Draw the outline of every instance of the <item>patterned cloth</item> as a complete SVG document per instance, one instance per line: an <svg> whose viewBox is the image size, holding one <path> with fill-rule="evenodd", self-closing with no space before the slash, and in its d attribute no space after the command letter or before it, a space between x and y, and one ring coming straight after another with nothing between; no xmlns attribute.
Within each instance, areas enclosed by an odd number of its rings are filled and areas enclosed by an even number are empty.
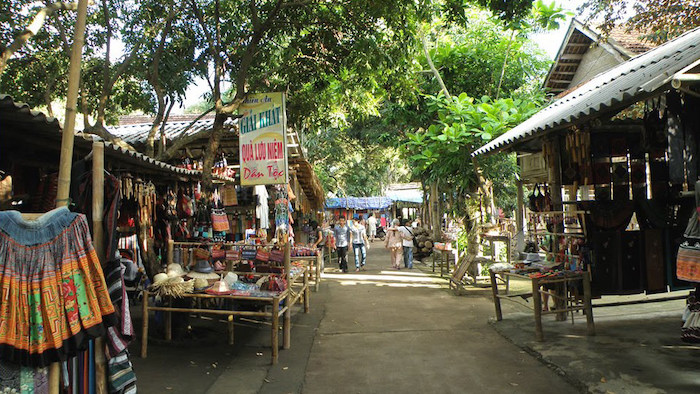
<svg viewBox="0 0 700 394"><path fill-rule="evenodd" d="M676 274L678 279L691 282L700 282L700 240L686 238L683 243L679 246L676 263Z"/></svg>
<svg viewBox="0 0 700 394"><path fill-rule="evenodd" d="M112 357L117 355L125 350L135 334L130 312L126 290L122 273L122 265L120 260L112 260L105 266L106 280L111 300L115 308L115 312L118 321L116 325L112 326L107 329L107 356Z"/></svg>
<svg viewBox="0 0 700 394"><path fill-rule="evenodd" d="M681 331L681 339L685 342L689 342L696 343L700 342L700 303L696 298L696 292L692 292L687 299L687 305L683 315L683 325Z"/></svg>
<svg viewBox="0 0 700 394"><path fill-rule="evenodd" d="M0 359L14 362L26 366L46 366L52 362L61 360L87 346L87 339L104 335L104 324L112 325L114 317L114 308L110 300L102 270L90 237L87 221L84 215L70 212L66 207L52 210L34 221L25 221L17 210L0 212L0 287L2 298L0 305Z"/></svg>
<svg viewBox="0 0 700 394"><path fill-rule="evenodd" d="M113 358L108 361L108 388L110 393L129 394L136 394L137 390L136 385L136 377L131 363L128 357L128 352L124 351L123 353Z"/></svg>

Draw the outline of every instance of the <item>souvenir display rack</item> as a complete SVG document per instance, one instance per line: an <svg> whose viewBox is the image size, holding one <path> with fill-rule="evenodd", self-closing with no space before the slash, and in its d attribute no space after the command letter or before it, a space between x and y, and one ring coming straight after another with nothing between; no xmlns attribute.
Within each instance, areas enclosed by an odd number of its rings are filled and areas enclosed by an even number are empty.
<svg viewBox="0 0 700 394"><path fill-rule="evenodd" d="M586 314L587 328L587 335L591 336L595 335L595 329L592 312L590 274L585 271L559 271L551 273L541 273L528 270L504 270L498 271L490 269L491 285L497 321L503 320L500 299L506 299L516 302L518 298L525 299L532 297L533 303L531 308L534 312L535 330L536 339L540 342L544 340L542 324L542 315L551 314L570 313L573 322L575 311L581 311ZM504 294L499 292L497 281L498 276L507 280L514 278L530 281L532 292L511 295L507 290ZM558 303L565 307L546 311L542 311L541 295L546 294L561 302ZM553 292L546 290L546 285L557 285L562 284L564 288L562 292ZM583 300L576 293L577 288L583 288ZM523 303L518 304L528 306Z"/></svg>
<svg viewBox="0 0 700 394"><path fill-rule="evenodd" d="M198 293L186 294L181 297L185 299L199 300L205 299L228 300L238 302L246 302L265 303L266 306L263 311L244 311L224 309L194 308L173 307L172 302L172 296L164 301L169 306L149 306L149 300L150 294L148 290L144 290L142 314L143 318L141 357L147 358L149 311L165 311L165 340L171 340L172 312L179 312L222 315L228 316L228 343L233 345L233 334L234 330L233 317L237 316L254 317L271 320L271 363L276 364L278 360L280 320L282 317L283 343L283 348L288 350L291 345L291 322L290 315L291 309L297 302L302 301L304 313L308 313L310 304L310 289L306 267L302 268L295 276L288 275L287 288L281 292L269 292L269 296L223 295L215 295ZM256 275L270 275L270 273L259 273Z"/></svg>

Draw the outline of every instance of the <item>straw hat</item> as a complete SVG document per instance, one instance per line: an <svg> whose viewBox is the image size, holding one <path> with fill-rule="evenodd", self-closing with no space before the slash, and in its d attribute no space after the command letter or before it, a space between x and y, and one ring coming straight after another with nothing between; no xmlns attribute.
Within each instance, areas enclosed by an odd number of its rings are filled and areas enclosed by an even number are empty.
<svg viewBox="0 0 700 394"><path fill-rule="evenodd" d="M188 277L195 279L199 278L208 279L218 279L219 275L214 272L211 266L208 261L204 260L199 260L195 265L194 269L187 274Z"/></svg>
<svg viewBox="0 0 700 394"><path fill-rule="evenodd" d="M168 275L165 273L158 273L160 274L156 274L153 279L153 283L159 283L163 281L168 279Z"/></svg>
<svg viewBox="0 0 700 394"><path fill-rule="evenodd" d="M173 264L169 264L167 268L167 273L168 277L174 277L183 276L185 273L181 265L174 263Z"/></svg>
<svg viewBox="0 0 700 394"><path fill-rule="evenodd" d="M203 290L209 287L209 282L207 279L201 278L197 278L195 279L194 280L194 289L197 290Z"/></svg>
<svg viewBox="0 0 700 394"><path fill-rule="evenodd" d="M222 295L231 294L231 290L227 284L224 281L220 280L214 283L211 287L205 290L206 293L211 294L218 295Z"/></svg>
<svg viewBox="0 0 700 394"><path fill-rule="evenodd" d="M228 272L223 279L223 280L230 288L232 284L238 281L238 275L232 272Z"/></svg>

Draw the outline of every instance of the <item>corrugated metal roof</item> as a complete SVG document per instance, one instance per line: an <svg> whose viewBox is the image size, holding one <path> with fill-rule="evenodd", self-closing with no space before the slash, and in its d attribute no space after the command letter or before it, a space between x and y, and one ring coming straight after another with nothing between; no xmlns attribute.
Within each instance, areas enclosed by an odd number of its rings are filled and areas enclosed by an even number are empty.
<svg viewBox="0 0 700 394"><path fill-rule="evenodd" d="M11 96L0 93L0 119L3 125L10 122L10 115L13 121L33 125L22 130L26 138L41 138L45 136L57 136L52 142L57 144L55 148L60 150L60 134L62 130L61 126L56 118L50 117L39 111L32 110L28 104L15 102ZM104 141L106 150L107 162L123 162L128 164L191 177L201 177L201 171L184 169L156 160L141 153ZM85 135L81 133L76 134L75 144L81 146L85 149L90 149L90 144L94 141L103 141L100 137L93 135ZM221 180L232 181L221 177L217 178Z"/></svg>
<svg viewBox="0 0 700 394"><path fill-rule="evenodd" d="M106 130L130 144L142 144L146 142L152 125L151 123L142 123L140 124L133 124L121 126L108 126ZM169 121L165 124L164 131L167 140L171 141L179 136L192 122L186 121L173 122ZM191 128L184 135L188 136L211 129L213 127L214 119L205 119L194 122ZM225 122L225 125L233 125L235 120L230 119ZM158 131L156 137L158 139L160 135L160 131Z"/></svg>
<svg viewBox="0 0 700 394"><path fill-rule="evenodd" d="M683 69L700 58L700 28L696 28L660 46L633 58L599 75L559 100L550 105L519 125L473 152L474 156L497 150L502 150L516 143L569 125L584 117L590 116L625 107L668 85L675 73Z"/></svg>

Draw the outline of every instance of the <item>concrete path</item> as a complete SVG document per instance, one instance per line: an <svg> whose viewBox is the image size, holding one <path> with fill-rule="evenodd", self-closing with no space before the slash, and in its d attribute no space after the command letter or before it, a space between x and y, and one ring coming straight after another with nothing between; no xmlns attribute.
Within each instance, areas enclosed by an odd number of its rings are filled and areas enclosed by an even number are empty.
<svg viewBox="0 0 700 394"><path fill-rule="evenodd" d="M369 252L366 272L342 274L332 267L326 268L324 314L313 342L301 391L305 393L546 393L569 393L578 391L541 363L503 338L487 323L493 313L493 305L487 294L457 297L449 293L444 280L429 273L430 269L417 263L415 269L395 271L390 268L388 252L377 242Z"/></svg>
<svg viewBox="0 0 700 394"><path fill-rule="evenodd" d="M328 267L320 291L312 293L310 314L303 314L300 307L293 308L291 349L279 351L279 364L269 365L270 325L236 320L236 342L233 347L226 344L225 325L214 320L189 319L190 331L176 337L173 342L164 342L156 317L152 321L148 359L138 357L139 341L135 341L131 347L140 393L206 393L213 394L244 393L496 393L574 393L580 391L525 351L508 341L488 324L494 313L489 289L477 290L466 296L454 296L446 288L446 281L434 275L421 263L414 270L390 270L389 254L378 242L369 251L366 272L339 274L335 264ZM140 327L140 308L134 308L135 327Z"/></svg>

